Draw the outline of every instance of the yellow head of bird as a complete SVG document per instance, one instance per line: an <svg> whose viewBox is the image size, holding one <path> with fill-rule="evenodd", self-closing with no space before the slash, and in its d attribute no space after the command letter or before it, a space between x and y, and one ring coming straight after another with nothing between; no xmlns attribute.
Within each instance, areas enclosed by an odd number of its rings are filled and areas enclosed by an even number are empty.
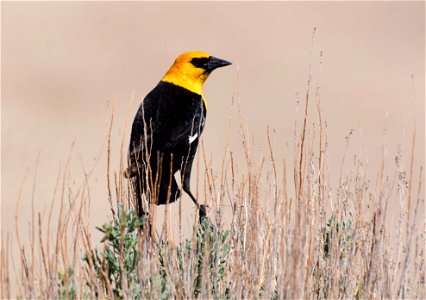
<svg viewBox="0 0 426 300"><path fill-rule="evenodd" d="M230 65L231 63L225 60L214 57L207 53L203 52L186 52L177 57L175 61L161 81L169 82L182 87L200 95L202 95L202 87L205 81L213 70L220 67Z"/></svg>

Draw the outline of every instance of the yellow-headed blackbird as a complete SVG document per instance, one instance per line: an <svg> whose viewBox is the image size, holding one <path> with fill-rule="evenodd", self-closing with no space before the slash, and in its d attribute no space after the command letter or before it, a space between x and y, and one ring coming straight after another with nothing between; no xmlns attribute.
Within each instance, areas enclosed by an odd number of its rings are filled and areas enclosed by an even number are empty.
<svg viewBox="0 0 426 300"><path fill-rule="evenodd" d="M200 221L206 214L204 205L199 205L190 188L190 177L192 165L198 145L199 138L205 126L206 112L206 103L203 95L202 86L212 71L220 67L230 65L230 62L217 58L203 52L188 52L179 56L159 83L145 98L136 114L132 127L129 151L129 167L125 172L125 176L132 179L135 190L139 215L145 214L142 205L142 194L145 193L148 199L157 205L171 203L177 200L180 195L179 189L173 174L180 170L183 188L200 210Z"/></svg>

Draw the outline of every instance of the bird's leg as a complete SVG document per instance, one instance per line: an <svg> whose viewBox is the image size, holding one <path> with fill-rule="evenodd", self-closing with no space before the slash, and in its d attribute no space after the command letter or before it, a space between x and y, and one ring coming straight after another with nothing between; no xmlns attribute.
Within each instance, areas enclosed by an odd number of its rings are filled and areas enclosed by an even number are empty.
<svg viewBox="0 0 426 300"><path fill-rule="evenodd" d="M133 182L134 190L136 197L137 202L136 203L136 207L138 218L140 218L144 217L145 220L143 225L141 227L142 230L144 235L149 239L151 237L152 227L151 221L148 213L143 207L142 199L142 195L145 191L143 188L142 178L141 173L138 172L138 174L136 177L132 178Z"/></svg>
<svg viewBox="0 0 426 300"><path fill-rule="evenodd" d="M200 224L206 217L206 207L204 204L200 204L192 193L190 189L190 177L192 165L192 161L190 162L189 162L184 165L184 169L182 177L183 189L189 196L195 204L199 210L199 216Z"/></svg>
<svg viewBox="0 0 426 300"><path fill-rule="evenodd" d="M142 201L142 193L143 193L141 181L141 176L139 175L135 177L137 178L132 179L134 180L134 184L137 203L135 204L138 206L136 206L138 217L141 217L147 214L144 210L143 208Z"/></svg>
<svg viewBox="0 0 426 300"><path fill-rule="evenodd" d="M206 217L206 206L203 204L199 204L197 200L193 195L189 188L190 187L185 188L185 184L183 188L186 193L187 193L198 208L199 210L199 216L200 224Z"/></svg>

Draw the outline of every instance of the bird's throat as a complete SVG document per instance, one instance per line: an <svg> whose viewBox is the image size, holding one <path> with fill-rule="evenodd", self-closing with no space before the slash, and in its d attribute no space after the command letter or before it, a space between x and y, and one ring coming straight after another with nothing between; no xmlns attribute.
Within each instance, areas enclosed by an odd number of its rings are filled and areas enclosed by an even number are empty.
<svg viewBox="0 0 426 300"><path fill-rule="evenodd" d="M205 100L202 88L204 83L208 76L208 74L195 78L191 76L186 76L181 73L179 75L174 72L172 71L174 70L170 70L166 74L162 79L163 82L167 82L186 89L201 96L202 99L206 108L207 108L207 104Z"/></svg>

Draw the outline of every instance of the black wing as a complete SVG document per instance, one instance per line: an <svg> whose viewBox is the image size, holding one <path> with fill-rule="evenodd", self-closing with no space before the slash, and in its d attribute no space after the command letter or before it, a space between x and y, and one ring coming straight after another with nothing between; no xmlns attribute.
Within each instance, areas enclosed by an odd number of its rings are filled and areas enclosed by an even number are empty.
<svg viewBox="0 0 426 300"><path fill-rule="evenodd" d="M153 140L153 149L163 152L173 152L182 147L187 147L192 142L190 138L196 135L200 135L204 127L205 119L205 110L204 103L201 96L183 88L166 82L161 82L144 101L145 119L151 118L151 129L150 136Z"/></svg>
<svg viewBox="0 0 426 300"><path fill-rule="evenodd" d="M140 160L147 146L150 152L174 153L177 152L185 156L185 151L188 151L190 144L201 135L204 128L206 113L205 105L200 95L170 83L164 82L160 82L145 98L138 111L135 117L132 127L131 139L129 149L130 170L129 177L136 171L137 173L136 161Z"/></svg>

